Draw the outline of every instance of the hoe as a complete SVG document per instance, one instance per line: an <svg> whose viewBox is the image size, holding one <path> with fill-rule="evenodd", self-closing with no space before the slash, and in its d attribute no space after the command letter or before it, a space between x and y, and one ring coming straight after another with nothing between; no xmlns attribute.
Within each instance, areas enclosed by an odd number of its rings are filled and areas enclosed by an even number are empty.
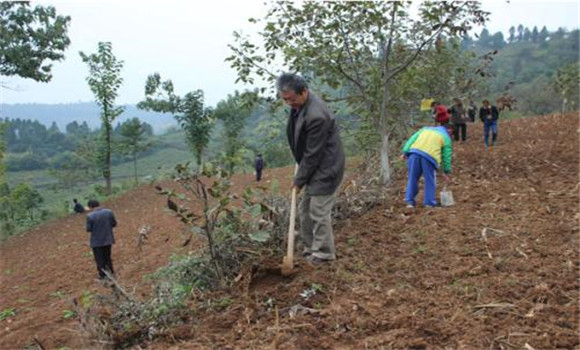
<svg viewBox="0 0 580 350"><path fill-rule="evenodd" d="M287 255L283 259L281 270L283 276L290 276L293 272L294 264L293 260L294 254L295 226L296 204L297 191L295 186L292 189L291 199L290 218L288 234ZM296 164L295 173L296 174L298 167Z"/></svg>

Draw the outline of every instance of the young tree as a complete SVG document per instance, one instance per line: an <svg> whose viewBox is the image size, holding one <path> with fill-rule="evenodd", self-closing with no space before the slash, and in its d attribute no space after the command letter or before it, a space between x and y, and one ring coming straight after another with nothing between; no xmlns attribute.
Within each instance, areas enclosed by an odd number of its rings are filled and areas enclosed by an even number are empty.
<svg viewBox="0 0 580 350"><path fill-rule="evenodd" d="M488 30L489 29L483 28L480 34L478 42L481 47L488 48L490 47L490 44L492 40L491 36Z"/></svg>
<svg viewBox="0 0 580 350"><path fill-rule="evenodd" d="M517 41L520 42L524 41L524 28L522 24L520 24L519 26L518 24L517 31L518 35L517 36Z"/></svg>
<svg viewBox="0 0 580 350"><path fill-rule="evenodd" d="M198 167L202 165L203 153L209 142L211 131L214 125L211 108L204 107L204 95L202 90L197 90L186 94L183 98L178 96L174 92L173 84L170 79L162 82L159 74L155 73L147 78L145 90L145 100L138 103L138 108L153 111L172 114L179 123L185 134L186 140L196 158Z"/></svg>
<svg viewBox="0 0 580 350"><path fill-rule="evenodd" d="M239 33L234 33L236 44L230 46L234 54L227 59L237 71L239 81L253 83L256 76L266 78L272 86L279 69L275 69L276 63L281 64L285 70L296 71L314 76L322 83L334 88L342 87L345 91L344 98L356 113L364 117L367 122L371 123L382 139L381 156L383 182L390 182L389 141L391 136L396 135L397 126L401 124L400 116L389 113L389 107L393 101L390 92L393 83L399 74L405 71L442 35L453 37L464 35L474 24L483 24L489 13L482 11L479 2L422 2L419 7L419 14L416 19L409 15L411 2L305 2L300 5L290 2L275 2L265 16L263 29L260 33L264 42L265 53ZM255 23L256 19L249 20Z"/></svg>
<svg viewBox="0 0 580 350"><path fill-rule="evenodd" d="M25 183L21 183L15 188L11 191L11 195L14 203L15 203L17 212L24 218L25 213L31 221L34 220L34 211L38 209L44 200L38 191L29 185Z"/></svg>
<svg viewBox="0 0 580 350"><path fill-rule="evenodd" d="M6 148L5 135L6 123L0 121L0 185L1 185L6 182L5 181L5 173L4 156Z"/></svg>
<svg viewBox="0 0 580 350"><path fill-rule="evenodd" d="M503 34L501 31L498 31L490 38L489 45L491 49L501 49L505 46L505 42Z"/></svg>
<svg viewBox="0 0 580 350"><path fill-rule="evenodd" d="M64 50L71 44L67 34L70 17L57 15L54 7L38 5L31 9L28 1L2 1L0 5L0 54L0 75L7 76L18 76L41 82L48 82L51 78L52 61L61 61L64 57Z"/></svg>
<svg viewBox="0 0 580 350"><path fill-rule="evenodd" d="M516 30L514 26L511 26L509 29L509 34L508 41L509 43L513 43L516 39L515 32L516 34Z"/></svg>
<svg viewBox="0 0 580 350"><path fill-rule="evenodd" d="M539 34L539 41L541 42L545 42L547 40L550 35L546 27L547 26L543 26Z"/></svg>
<svg viewBox="0 0 580 350"><path fill-rule="evenodd" d="M120 73L123 66L123 61L118 61L112 52L112 46L110 42L99 42L98 47L98 52L90 55L80 52L81 59L89 66L89 74L87 81L91 90L95 96L96 102L101 109L101 119L103 127L103 142L100 153L102 162L102 174L106 181L106 193L111 194L111 141L112 123L123 111L124 107L115 107L115 100L118 95L118 91L123 81Z"/></svg>
<svg viewBox="0 0 580 350"><path fill-rule="evenodd" d="M537 26L534 26L532 31L531 34L531 41L535 43L539 42L540 40L539 30L538 30Z"/></svg>
<svg viewBox="0 0 580 350"><path fill-rule="evenodd" d="M135 183L138 184L137 167L137 154L146 150L153 144L148 139L147 134L148 130L147 123L141 121L137 118L133 118L120 125L120 134L121 138L120 143L120 147L123 153L127 154L132 156L134 168L134 175Z"/></svg>
<svg viewBox="0 0 580 350"><path fill-rule="evenodd" d="M580 88L578 84L580 80L580 65L576 62L568 65L560 69L556 72L553 85L555 90L559 95L561 99L561 112L564 113L578 109L579 105Z"/></svg>
<svg viewBox="0 0 580 350"><path fill-rule="evenodd" d="M0 237L4 237L9 235L13 233L15 228L15 208L10 191L10 189L7 183L3 182L4 183L0 183Z"/></svg>
<svg viewBox="0 0 580 350"><path fill-rule="evenodd" d="M524 31L523 37L523 41L527 42L531 41L532 37L532 33L529 28L526 27Z"/></svg>
<svg viewBox="0 0 580 350"><path fill-rule="evenodd" d="M253 101L256 101L256 93L248 92L240 94L237 90L234 95L228 95L227 99L220 101L217 105L214 111L214 117L223 122L225 141L225 156L226 168L233 173L235 165L241 161L238 160L238 155L241 150L243 145L240 136L246 124L247 119L252 114Z"/></svg>

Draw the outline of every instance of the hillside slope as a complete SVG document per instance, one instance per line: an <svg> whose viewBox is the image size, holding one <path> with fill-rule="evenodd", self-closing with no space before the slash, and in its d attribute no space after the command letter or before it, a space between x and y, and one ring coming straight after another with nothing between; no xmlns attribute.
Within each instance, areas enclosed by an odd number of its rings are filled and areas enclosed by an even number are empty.
<svg viewBox="0 0 580 350"><path fill-rule="evenodd" d="M298 258L298 272L291 280L267 274L255 277L247 289L234 290L230 296L232 302L224 311L202 312L202 308L191 308L192 323L176 331L173 340L158 340L148 346L153 349L252 348L306 349L311 348L482 348L491 349L522 348L527 344L537 349L577 347L580 259L577 248L579 243L578 120L576 115L548 116L500 122L499 144L491 151L484 151L481 124L469 125L470 139L464 144L454 144L454 172L452 189L457 204L451 208L407 210L402 202L405 179L398 179L391 190L392 200L357 218L351 218L335 229L338 261L314 268ZM96 346L81 338L74 321L63 319L63 310L72 308L68 301L86 291L105 293L105 289L94 282L94 263L87 247L83 216L71 216L43 226L22 237L15 237L1 246L1 310L14 307L18 314L1 322L0 348L21 348L36 338L49 348L64 346L72 348ZM145 186L106 205L117 212L120 224L112 257L119 277L125 285L136 286L138 296L148 292L148 286L141 278L164 264L172 253L184 251L180 232L184 229L164 211L165 200L150 187ZM140 224L151 224L154 232L141 253L136 245L135 236ZM278 178L281 185L289 183L290 169L277 169L266 174L270 178ZM236 186L252 183L251 174L236 177ZM315 285L317 293L307 299L302 293Z"/></svg>

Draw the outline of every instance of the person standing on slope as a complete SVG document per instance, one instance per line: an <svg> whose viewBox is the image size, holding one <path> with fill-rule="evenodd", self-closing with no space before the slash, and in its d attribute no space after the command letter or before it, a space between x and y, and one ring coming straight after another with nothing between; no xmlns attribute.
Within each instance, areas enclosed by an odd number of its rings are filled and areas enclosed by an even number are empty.
<svg viewBox="0 0 580 350"><path fill-rule="evenodd" d="M482 105L479 116L481 120L484 124L484 138L486 150L489 146L491 148L496 143L498 131L498 124L499 112L496 106L491 105L488 100L483 100ZM491 130L492 136L492 143L493 144L489 145L489 134Z"/></svg>
<svg viewBox="0 0 580 350"><path fill-rule="evenodd" d="M279 95L291 109L287 125L287 135L290 148L298 166L297 172L293 180L293 186L298 191L305 187L304 195L299 208L300 226L300 235L305 247L303 254L312 265L327 262L336 259L331 217L331 211L333 206L335 193L339 187L343 177L345 164L345 157L335 117L322 100L310 91L306 82L303 78L295 74L285 73L278 77L276 85Z"/></svg>
<svg viewBox="0 0 580 350"><path fill-rule="evenodd" d="M92 211L87 215L86 226L86 231L90 233L90 247L92 248L98 272L98 279L103 280L106 276L104 272L106 270L114 274L113 266L111 256L111 248L115 241L113 233L113 228L117 226L117 222L113 213L110 209L102 208L97 200L90 200L88 203L89 210Z"/></svg>
<svg viewBox="0 0 580 350"><path fill-rule="evenodd" d="M459 141L460 133L461 131L461 141L464 142L466 141L466 131L467 131L465 110L462 103L459 98L454 99L454 104L449 111L451 115L451 121L453 125L453 135L455 141Z"/></svg>
<svg viewBox="0 0 580 350"><path fill-rule="evenodd" d="M261 181L262 169L263 171L264 166L264 162L262 156L262 154L258 154L256 157L255 162L255 168L256 180L257 182Z"/></svg>
<svg viewBox="0 0 580 350"><path fill-rule="evenodd" d="M402 152L401 159L407 159L408 165L408 181L405 199L409 208L416 206L415 198L418 192L418 185L420 177L424 176L424 199L423 203L425 207L433 207L438 206L436 198L436 172L442 165L443 171L443 176L446 182L450 182L450 177L452 158L452 149L451 140L446 128L443 126L435 127L424 127L411 136L404 146Z"/></svg>

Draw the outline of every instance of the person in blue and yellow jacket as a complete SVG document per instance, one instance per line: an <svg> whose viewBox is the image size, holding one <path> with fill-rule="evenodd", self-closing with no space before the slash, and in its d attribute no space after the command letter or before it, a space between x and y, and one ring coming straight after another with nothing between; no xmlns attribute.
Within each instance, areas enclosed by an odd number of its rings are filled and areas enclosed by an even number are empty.
<svg viewBox="0 0 580 350"><path fill-rule="evenodd" d="M408 160L408 181L405 200L410 208L416 206L415 197L418 192L418 182L422 174L425 182L424 194L424 206L433 207L437 205L436 196L436 172L441 166L443 169L443 174L445 181L449 181L450 177L452 158L452 150L451 139L446 128L442 126L435 127L424 127L411 136L404 146L402 158Z"/></svg>

